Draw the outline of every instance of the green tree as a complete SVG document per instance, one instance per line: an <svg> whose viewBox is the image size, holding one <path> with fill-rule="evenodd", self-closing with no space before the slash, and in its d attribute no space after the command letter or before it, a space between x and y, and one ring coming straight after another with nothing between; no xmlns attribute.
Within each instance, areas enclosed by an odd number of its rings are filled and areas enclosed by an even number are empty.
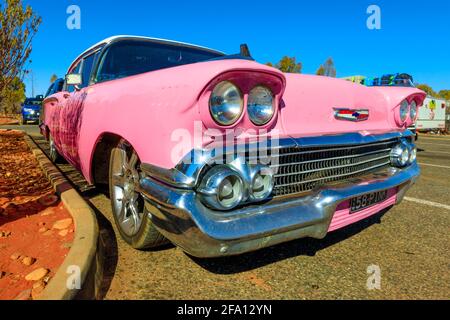
<svg viewBox="0 0 450 320"><path fill-rule="evenodd" d="M440 91L439 92L439 96L446 100L449 100L450 102L450 90L442 90Z"/></svg>
<svg viewBox="0 0 450 320"><path fill-rule="evenodd" d="M429 95L433 97L436 97L437 95L437 94L432 88L432 87L426 84L418 84L416 87L421 90L426 92L428 96Z"/></svg>
<svg viewBox="0 0 450 320"><path fill-rule="evenodd" d="M50 83L51 83L55 82L58 78L59 77L55 74L53 74L50 79Z"/></svg>
<svg viewBox="0 0 450 320"><path fill-rule="evenodd" d="M2 99L0 104L0 108L1 112L8 114L13 114L20 113L21 107L21 103L26 99L25 92L25 85L19 77L15 77L8 85L3 91L2 95Z"/></svg>
<svg viewBox="0 0 450 320"><path fill-rule="evenodd" d="M322 64L316 72L317 75L332 77L336 77L336 70L334 62L332 58L330 58L332 57L328 58L324 64Z"/></svg>
<svg viewBox="0 0 450 320"><path fill-rule="evenodd" d="M316 75L324 76L325 74L325 69L323 65L322 64L316 72Z"/></svg>
<svg viewBox="0 0 450 320"><path fill-rule="evenodd" d="M0 64L0 97L4 94L3 91L19 76L23 76L24 66L32 50L32 41L36 33L41 22L41 18L35 14L30 6L23 7L22 0L3 0L0 4L0 53L1 57Z"/></svg>
<svg viewBox="0 0 450 320"><path fill-rule="evenodd" d="M270 62L266 64L266 65L277 68L278 69L283 72L288 73L301 73L302 68L302 64L301 62L297 63L295 57L292 57L284 56L275 66L271 63Z"/></svg>

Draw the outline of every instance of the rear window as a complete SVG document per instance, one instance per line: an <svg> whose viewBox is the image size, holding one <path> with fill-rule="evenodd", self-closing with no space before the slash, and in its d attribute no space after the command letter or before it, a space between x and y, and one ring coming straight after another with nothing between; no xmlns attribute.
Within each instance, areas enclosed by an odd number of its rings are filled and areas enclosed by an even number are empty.
<svg viewBox="0 0 450 320"><path fill-rule="evenodd" d="M146 41L136 41L131 40L127 41L122 41L112 45L103 56L96 79L99 82L121 78L157 70L205 61L222 56L221 54L205 50L175 45L157 43Z"/></svg>

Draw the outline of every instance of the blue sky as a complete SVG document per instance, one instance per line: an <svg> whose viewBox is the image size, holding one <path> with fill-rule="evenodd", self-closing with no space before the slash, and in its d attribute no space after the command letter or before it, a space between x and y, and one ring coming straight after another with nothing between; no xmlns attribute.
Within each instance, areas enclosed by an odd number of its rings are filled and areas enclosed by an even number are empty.
<svg viewBox="0 0 450 320"><path fill-rule="evenodd" d="M80 53L93 44L111 35L124 34L142 35L188 42L206 46L230 53L237 53L240 43L247 43L255 59L260 62L277 61L284 55L294 56L303 63L303 73L313 73L330 56L334 58L338 77L358 74L372 76L395 72L406 72L412 74L417 82L430 84L435 90L450 89L450 0L435 0L421 1L415 0L329 1L325 0L305 1L294 0L252 1L240 0L212 1L195 0L187 1L156 1L132 0L124 1L90 0L23 0L30 5L43 17L43 22L33 44L32 65L36 94L44 94L49 85L49 79L54 73L62 77L72 60ZM70 30L66 28L67 7L74 4L81 8L81 30ZM373 3L381 8L381 30L370 30L366 27L367 9ZM29 76L26 80L27 94L31 96L31 80Z"/></svg>

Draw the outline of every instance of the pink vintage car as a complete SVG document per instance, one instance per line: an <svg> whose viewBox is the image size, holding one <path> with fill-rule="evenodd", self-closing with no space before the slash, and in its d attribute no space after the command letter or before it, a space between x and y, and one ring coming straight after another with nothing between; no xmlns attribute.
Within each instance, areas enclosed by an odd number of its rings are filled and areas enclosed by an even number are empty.
<svg viewBox="0 0 450 320"><path fill-rule="evenodd" d="M103 41L84 52L69 67L63 90L46 98L44 102L44 121L40 129L50 143L52 160L56 161L62 157L79 169L91 184L108 186L115 220L122 236L131 246L140 249L158 246L168 239L195 257L213 257L239 254L302 237L324 238L328 233L364 219L401 202L407 190L414 184L420 173L416 160L417 149L407 128L416 120L418 108L423 104L425 93L414 88L376 87L370 88L345 81L326 77L284 73L253 61L244 46L238 55L226 55L221 52L189 44L157 39L129 36L117 36Z"/></svg>

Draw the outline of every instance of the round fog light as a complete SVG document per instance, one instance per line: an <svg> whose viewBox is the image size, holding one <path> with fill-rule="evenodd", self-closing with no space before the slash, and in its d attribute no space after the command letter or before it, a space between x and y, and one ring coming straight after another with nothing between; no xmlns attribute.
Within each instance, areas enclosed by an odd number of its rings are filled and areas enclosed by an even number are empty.
<svg viewBox="0 0 450 320"><path fill-rule="evenodd" d="M413 164L417 159L417 147L416 146L412 147L412 148L410 152L409 160L409 164Z"/></svg>
<svg viewBox="0 0 450 320"><path fill-rule="evenodd" d="M391 163L393 166L400 167L404 167L409 164L410 156L410 150L408 145L404 143L400 143L400 144L396 146L392 149L391 156Z"/></svg>
<svg viewBox="0 0 450 320"><path fill-rule="evenodd" d="M208 207L218 210L230 210L236 207L243 202L245 194L245 186L239 173L229 167L224 165L216 166L209 170L203 178L198 190L202 200Z"/></svg>
<svg viewBox="0 0 450 320"><path fill-rule="evenodd" d="M229 176L224 179L221 183L218 188L218 201L223 208L232 208L239 204L241 200L243 192L243 186L242 182L239 177L235 176Z"/></svg>
<svg viewBox="0 0 450 320"><path fill-rule="evenodd" d="M252 200L257 201L261 201L266 199L272 194L273 188L273 181L274 177L271 169L267 167L258 167L254 172L252 183L251 196Z"/></svg>

